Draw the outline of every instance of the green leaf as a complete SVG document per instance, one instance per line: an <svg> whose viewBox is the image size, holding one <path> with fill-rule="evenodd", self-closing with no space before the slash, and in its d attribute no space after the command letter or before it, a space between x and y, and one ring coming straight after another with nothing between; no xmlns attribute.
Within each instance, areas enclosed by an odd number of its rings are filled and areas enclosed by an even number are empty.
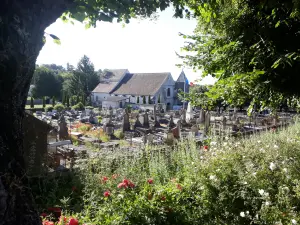
<svg viewBox="0 0 300 225"><path fill-rule="evenodd" d="M53 38L55 40L60 40L56 35L50 34L48 35Z"/></svg>
<svg viewBox="0 0 300 225"><path fill-rule="evenodd" d="M79 22L83 22L86 17L86 16L84 12L77 12L77 13L73 15L73 18L79 21Z"/></svg>
<svg viewBox="0 0 300 225"><path fill-rule="evenodd" d="M275 26L275 28L279 27L281 23L281 21L278 21Z"/></svg>
<svg viewBox="0 0 300 225"><path fill-rule="evenodd" d="M89 29L91 27L90 23L86 23L88 24L85 24L85 29Z"/></svg>
<svg viewBox="0 0 300 225"><path fill-rule="evenodd" d="M57 45L61 45L61 41L58 39L53 39L54 43L59 44Z"/></svg>

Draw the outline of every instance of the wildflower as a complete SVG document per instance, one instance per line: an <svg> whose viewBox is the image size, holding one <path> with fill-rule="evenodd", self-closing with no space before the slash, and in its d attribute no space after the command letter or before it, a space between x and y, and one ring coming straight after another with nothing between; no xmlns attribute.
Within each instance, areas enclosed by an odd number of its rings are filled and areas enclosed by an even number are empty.
<svg viewBox="0 0 300 225"><path fill-rule="evenodd" d="M120 194L119 193L118 198L123 199L124 197L124 195Z"/></svg>
<svg viewBox="0 0 300 225"><path fill-rule="evenodd" d="M265 203L266 206L269 206L271 203L267 201Z"/></svg>
<svg viewBox="0 0 300 225"><path fill-rule="evenodd" d="M249 215L249 211L246 211L246 214Z"/></svg>
<svg viewBox="0 0 300 225"><path fill-rule="evenodd" d="M129 187L134 188L135 186L135 184L131 182L129 183Z"/></svg>
<svg viewBox="0 0 300 225"><path fill-rule="evenodd" d="M41 213L41 215L40 216L44 218L48 216L48 214L46 213Z"/></svg>
<svg viewBox="0 0 300 225"><path fill-rule="evenodd" d="M153 179L151 178L146 181L150 184L153 184Z"/></svg>
<svg viewBox="0 0 300 225"><path fill-rule="evenodd" d="M209 147L206 145L204 146L203 147L204 151L208 151Z"/></svg>
<svg viewBox="0 0 300 225"><path fill-rule="evenodd" d="M78 220L74 219L75 218L70 218L68 225L79 225L79 224Z"/></svg>
<svg viewBox="0 0 300 225"><path fill-rule="evenodd" d="M103 183L105 183L109 180L108 177L104 176L102 179Z"/></svg>
<svg viewBox="0 0 300 225"><path fill-rule="evenodd" d="M130 182L128 179L123 179L123 183L124 183L128 186Z"/></svg>
<svg viewBox="0 0 300 225"><path fill-rule="evenodd" d="M271 161L269 168L271 169L269 170L273 170L272 171L276 169L276 164L272 162Z"/></svg>
<svg viewBox="0 0 300 225"><path fill-rule="evenodd" d="M74 193L77 189L76 186L72 186L72 190Z"/></svg>
<svg viewBox="0 0 300 225"><path fill-rule="evenodd" d="M248 183L246 181L242 184L247 185Z"/></svg>
<svg viewBox="0 0 300 225"><path fill-rule="evenodd" d="M275 149L279 148L275 143L274 147Z"/></svg>
<svg viewBox="0 0 300 225"><path fill-rule="evenodd" d="M68 218L64 216L60 216L59 223L60 224L66 224L68 219Z"/></svg>
<svg viewBox="0 0 300 225"><path fill-rule="evenodd" d="M243 217L245 217L245 213L244 212L240 212L240 216Z"/></svg>
<svg viewBox="0 0 300 225"><path fill-rule="evenodd" d="M218 142L212 142L209 144L214 145L218 144L216 143Z"/></svg>
<svg viewBox="0 0 300 225"><path fill-rule="evenodd" d="M258 139L257 143L261 143L260 139L259 141Z"/></svg>
<svg viewBox="0 0 300 225"><path fill-rule="evenodd" d="M120 183L116 186L121 189L122 188L127 188L129 186L125 183L124 182Z"/></svg>
<svg viewBox="0 0 300 225"><path fill-rule="evenodd" d="M212 180L216 180L216 176L214 175L210 175L209 179Z"/></svg>
<svg viewBox="0 0 300 225"><path fill-rule="evenodd" d="M180 184L176 184L176 188L179 190L182 190L182 186Z"/></svg>
<svg viewBox="0 0 300 225"><path fill-rule="evenodd" d="M105 196L103 197L109 197L110 196L110 192L109 191L105 191L103 195Z"/></svg>
<svg viewBox="0 0 300 225"><path fill-rule="evenodd" d="M54 222L46 220L44 221L43 221L42 225L54 225Z"/></svg>
<svg viewBox="0 0 300 225"><path fill-rule="evenodd" d="M263 189L259 189L259 193L260 195L264 195L264 190Z"/></svg>
<svg viewBox="0 0 300 225"><path fill-rule="evenodd" d="M165 201L166 199L165 195L164 197L163 195L161 198L162 201Z"/></svg>
<svg viewBox="0 0 300 225"><path fill-rule="evenodd" d="M297 221L295 219L293 219L291 220L292 224L295 224L293 225L297 224Z"/></svg>

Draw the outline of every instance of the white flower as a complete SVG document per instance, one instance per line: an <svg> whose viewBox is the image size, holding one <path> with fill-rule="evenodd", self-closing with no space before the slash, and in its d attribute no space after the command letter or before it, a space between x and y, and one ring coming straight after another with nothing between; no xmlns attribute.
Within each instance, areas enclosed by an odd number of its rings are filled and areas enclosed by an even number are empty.
<svg viewBox="0 0 300 225"><path fill-rule="evenodd" d="M244 212L240 212L240 216L243 217L245 217L245 213Z"/></svg>
<svg viewBox="0 0 300 225"><path fill-rule="evenodd" d="M267 201L265 203L266 206L269 206L271 203Z"/></svg>
<svg viewBox="0 0 300 225"><path fill-rule="evenodd" d="M216 176L214 175L210 175L209 179L212 180L216 180Z"/></svg>
<svg viewBox="0 0 300 225"><path fill-rule="evenodd" d="M262 148L258 151L263 152L264 152L266 151Z"/></svg>
<svg viewBox="0 0 300 225"><path fill-rule="evenodd" d="M194 165L194 162L191 162L192 165Z"/></svg>
<svg viewBox="0 0 300 225"><path fill-rule="evenodd" d="M264 190L263 189L259 189L259 191L258 191L260 195L264 195Z"/></svg>
<svg viewBox="0 0 300 225"><path fill-rule="evenodd" d="M218 144L216 143L218 142L212 142L209 144L214 145Z"/></svg>
<svg viewBox="0 0 300 225"><path fill-rule="evenodd" d="M276 149L279 147L275 144L274 147Z"/></svg>
<svg viewBox="0 0 300 225"><path fill-rule="evenodd" d="M227 142L225 142L224 141L223 146L227 146Z"/></svg>
<svg viewBox="0 0 300 225"><path fill-rule="evenodd" d="M226 135L225 140L229 140L229 136L228 138Z"/></svg>
<svg viewBox="0 0 300 225"><path fill-rule="evenodd" d="M246 181L242 184L247 185L248 183Z"/></svg>
<svg viewBox="0 0 300 225"><path fill-rule="evenodd" d="M286 174L287 172L287 168L283 168L283 170Z"/></svg>
<svg viewBox="0 0 300 225"><path fill-rule="evenodd" d="M264 195L265 197L269 197L269 193L267 192L265 192Z"/></svg>
<svg viewBox="0 0 300 225"><path fill-rule="evenodd" d="M124 195L120 194L117 196L122 199L124 198Z"/></svg>
<svg viewBox="0 0 300 225"><path fill-rule="evenodd" d="M246 214L249 215L249 211L246 211Z"/></svg>
<svg viewBox="0 0 300 225"><path fill-rule="evenodd" d="M254 171L253 176L256 176L257 173L255 172Z"/></svg>
<svg viewBox="0 0 300 225"><path fill-rule="evenodd" d="M296 223L297 225L297 221L294 219L293 218L291 222L293 222L291 223L295 225Z"/></svg>
<svg viewBox="0 0 300 225"><path fill-rule="evenodd" d="M260 139L259 141L258 139L257 143L261 143Z"/></svg>
<svg viewBox="0 0 300 225"><path fill-rule="evenodd" d="M276 169L276 164L272 162L271 161L269 168L271 169L269 170L273 170L272 171Z"/></svg>

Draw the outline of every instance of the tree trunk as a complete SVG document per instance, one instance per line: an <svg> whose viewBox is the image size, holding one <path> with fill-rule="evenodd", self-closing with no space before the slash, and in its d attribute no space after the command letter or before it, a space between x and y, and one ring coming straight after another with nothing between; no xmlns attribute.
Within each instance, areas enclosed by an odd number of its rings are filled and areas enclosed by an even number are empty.
<svg viewBox="0 0 300 225"><path fill-rule="evenodd" d="M23 136L22 123L27 95L35 67L35 63L43 44L44 29L52 23L66 10L61 4L57 6L55 1L29 0L2 0L0 3L0 128L0 221L0 225L9 225L26 224L30 225L41 224L41 220L34 206L33 197L29 189L25 171L23 153Z"/></svg>

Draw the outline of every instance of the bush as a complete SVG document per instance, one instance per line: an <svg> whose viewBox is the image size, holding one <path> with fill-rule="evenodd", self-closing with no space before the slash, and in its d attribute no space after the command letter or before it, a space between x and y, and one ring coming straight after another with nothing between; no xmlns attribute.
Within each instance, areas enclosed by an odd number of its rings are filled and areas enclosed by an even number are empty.
<svg viewBox="0 0 300 225"><path fill-rule="evenodd" d="M80 102L79 103L73 106L72 109L77 110L83 110L84 109L84 105Z"/></svg>
<svg viewBox="0 0 300 225"><path fill-rule="evenodd" d="M65 109L64 105L60 104L56 104L54 107L54 109L58 111L59 112L63 111Z"/></svg>
<svg viewBox="0 0 300 225"><path fill-rule="evenodd" d="M114 133L115 136L120 139L124 139L125 135L124 134L121 130L116 130Z"/></svg>
<svg viewBox="0 0 300 225"><path fill-rule="evenodd" d="M299 172L300 158L300 124L299 123L283 131L271 131L258 136L253 136L248 139L231 139L221 142L214 140L207 141L207 146L200 147L192 140L187 140L172 147L148 147L145 151L135 152L105 152L92 160L79 165L78 175L83 185L80 191L81 195L72 195L73 199L80 198L85 202L76 215L80 219L80 223L115 224L202 224L206 225L223 224L256 225L271 224L298 224L300 220L300 176ZM56 195L50 198L53 203ZM58 196L55 202L60 205ZM70 209L76 208L73 204Z"/></svg>
<svg viewBox="0 0 300 225"><path fill-rule="evenodd" d="M45 112L51 112L53 110L53 106L46 106L45 108Z"/></svg>
<svg viewBox="0 0 300 225"><path fill-rule="evenodd" d="M91 106L86 106L85 109L93 110L95 108Z"/></svg>

